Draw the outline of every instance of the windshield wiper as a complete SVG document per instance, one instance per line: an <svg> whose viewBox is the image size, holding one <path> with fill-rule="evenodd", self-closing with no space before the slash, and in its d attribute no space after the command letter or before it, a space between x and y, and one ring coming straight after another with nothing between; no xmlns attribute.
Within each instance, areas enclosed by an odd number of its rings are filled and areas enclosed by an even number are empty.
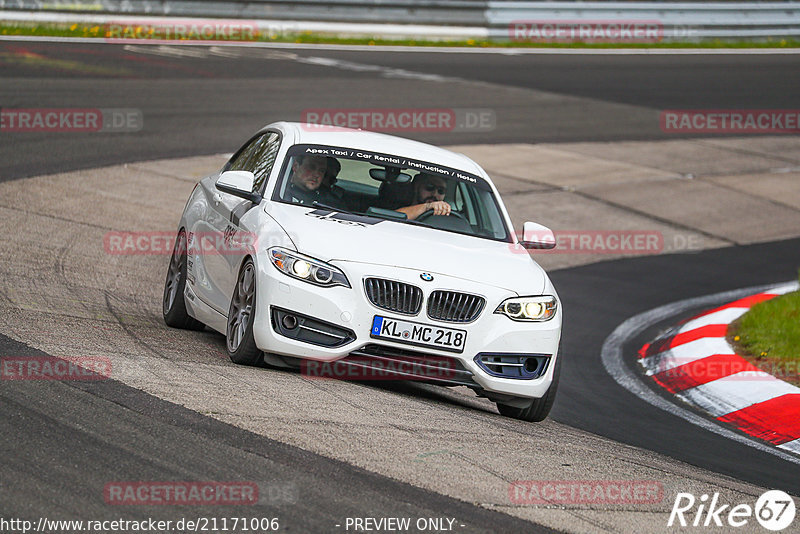
<svg viewBox="0 0 800 534"><path fill-rule="evenodd" d="M316 207L331 210L331 211L343 213L355 215L364 215L364 214L351 211L344 209L334 207L317 201L313 201L312 205Z"/></svg>
<svg viewBox="0 0 800 534"><path fill-rule="evenodd" d="M319 208L326 209L336 212L349 214L353 215L373 218L377 218L383 220L388 220L406 223L410 223L416 225L431 228L438 228L427 223L417 221L412 219L390 216L386 213L355 212L344 209L337 208L315 200L312 205Z"/></svg>
<svg viewBox="0 0 800 534"><path fill-rule="evenodd" d="M399 222L402 222L407 223L424 227L438 229L442 229L440 228L424 222L417 221L413 219L406 219Z"/></svg>

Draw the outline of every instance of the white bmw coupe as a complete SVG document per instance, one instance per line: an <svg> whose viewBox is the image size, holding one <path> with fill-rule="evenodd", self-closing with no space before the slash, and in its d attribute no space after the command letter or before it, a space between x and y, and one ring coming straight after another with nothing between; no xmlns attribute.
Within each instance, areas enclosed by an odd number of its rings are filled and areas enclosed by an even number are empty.
<svg viewBox="0 0 800 534"><path fill-rule="evenodd" d="M496 403L501 414L528 421L546 419L554 400L559 379L562 312L558 295L544 270L529 256L528 249L555 247L553 232L538 224L526 221L519 239L495 187L485 171L468 157L426 144L382 134L307 124L279 122L266 126L236 152L219 172L202 179L195 187L182 214L166 280L163 302L163 318L170 327L197 329L207 326L225 335L227 350L234 363L298 368L308 375L355 379L423 380L444 386L465 386Z"/></svg>

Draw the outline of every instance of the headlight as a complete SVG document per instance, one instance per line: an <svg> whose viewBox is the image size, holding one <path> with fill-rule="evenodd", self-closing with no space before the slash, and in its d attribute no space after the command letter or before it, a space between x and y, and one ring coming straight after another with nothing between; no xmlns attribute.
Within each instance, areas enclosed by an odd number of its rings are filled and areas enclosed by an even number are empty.
<svg viewBox="0 0 800 534"><path fill-rule="evenodd" d="M555 296L545 296L518 297L507 299L496 308L495 313L501 313L516 321L529 321L542 322L550 320L556 314L557 308L557 301Z"/></svg>
<svg viewBox="0 0 800 534"><path fill-rule="evenodd" d="M343 272L330 264L276 246L268 251L271 262L278 269L289 276L317 285L325 287L342 286L350 288L350 284Z"/></svg>

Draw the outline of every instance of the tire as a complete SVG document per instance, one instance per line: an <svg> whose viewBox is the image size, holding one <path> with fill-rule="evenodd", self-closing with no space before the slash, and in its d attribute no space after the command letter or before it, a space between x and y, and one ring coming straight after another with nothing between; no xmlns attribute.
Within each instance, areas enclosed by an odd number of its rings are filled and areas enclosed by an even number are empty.
<svg viewBox="0 0 800 534"><path fill-rule="evenodd" d="M559 349L554 371L552 383L543 397L536 399L532 399L529 405L524 408L520 408L500 403L497 403L498 411L504 416L529 422L540 422L546 419L554 403L558 387L558 383L560 378L561 360L561 350Z"/></svg>
<svg viewBox="0 0 800 534"><path fill-rule="evenodd" d="M229 309L226 332L226 349L230 358L234 363L244 365L256 365L261 362L263 355L256 345L253 334L253 325L256 307L256 271L252 259L248 258L241 267L233 293Z"/></svg>
<svg viewBox="0 0 800 534"><path fill-rule="evenodd" d="M188 314L184 298L184 294L187 276L187 243L185 230L181 229L176 239L167 274L162 302L162 312L165 323L169 326L175 328L194 330L203 330L205 325Z"/></svg>

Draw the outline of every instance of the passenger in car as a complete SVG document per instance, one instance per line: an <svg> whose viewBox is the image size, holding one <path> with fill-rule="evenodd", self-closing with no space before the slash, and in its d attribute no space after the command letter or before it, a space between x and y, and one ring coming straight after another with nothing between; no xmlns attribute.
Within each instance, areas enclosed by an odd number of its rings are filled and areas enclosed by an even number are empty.
<svg viewBox="0 0 800 534"><path fill-rule="evenodd" d="M284 195L285 200L305 205L312 205L316 202L335 207L341 203L328 189L322 186L329 168L329 158L323 156L307 155L300 155L293 158L290 182Z"/></svg>
<svg viewBox="0 0 800 534"><path fill-rule="evenodd" d="M434 215L450 215L451 207L449 203L444 200L447 189L446 179L438 176L423 173L419 173L414 179L412 183L414 194L414 204L404 207L399 208L396 210L406 214L409 219L415 219L427 211L432 210Z"/></svg>
<svg viewBox="0 0 800 534"><path fill-rule="evenodd" d="M327 160L327 168L322 183L319 190L321 194L327 192L337 199L342 200L345 192L343 188L336 185L338 175L341 170L341 163L336 158L328 157Z"/></svg>

